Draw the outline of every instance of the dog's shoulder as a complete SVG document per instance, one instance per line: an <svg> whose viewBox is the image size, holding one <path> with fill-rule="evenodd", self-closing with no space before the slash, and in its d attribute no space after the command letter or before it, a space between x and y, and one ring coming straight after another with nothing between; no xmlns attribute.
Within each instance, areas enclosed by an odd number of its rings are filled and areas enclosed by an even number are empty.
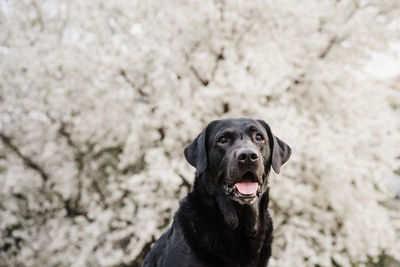
<svg viewBox="0 0 400 267"><path fill-rule="evenodd" d="M192 248L194 241L191 237L195 233L191 225L195 211L191 205L191 203L187 201L187 196L181 202L178 210L175 215L171 226L157 241L153 248L146 257L143 267L168 266L196 266L200 267L205 266L198 259ZM188 244L192 241L191 245Z"/></svg>
<svg viewBox="0 0 400 267"><path fill-rule="evenodd" d="M169 230L163 233L154 245L153 247L147 255L144 261L143 266L144 267L151 267L160 266L160 264L159 264L162 260L166 249L168 244L168 237L169 237L172 230L172 228L169 229Z"/></svg>

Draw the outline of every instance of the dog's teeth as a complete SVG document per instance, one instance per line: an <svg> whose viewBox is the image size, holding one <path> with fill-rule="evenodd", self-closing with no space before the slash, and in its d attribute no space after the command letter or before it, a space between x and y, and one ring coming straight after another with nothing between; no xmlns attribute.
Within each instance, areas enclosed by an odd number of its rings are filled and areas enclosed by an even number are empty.
<svg viewBox="0 0 400 267"><path fill-rule="evenodd" d="M233 190L234 192L234 187L227 185L229 184L225 184L223 185L225 192L225 194L228 195L232 193Z"/></svg>

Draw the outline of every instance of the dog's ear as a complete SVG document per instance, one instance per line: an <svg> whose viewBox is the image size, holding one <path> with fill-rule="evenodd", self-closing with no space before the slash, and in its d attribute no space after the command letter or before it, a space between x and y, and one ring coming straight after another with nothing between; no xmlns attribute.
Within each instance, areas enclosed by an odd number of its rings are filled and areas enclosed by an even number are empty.
<svg viewBox="0 0 400 267"><path fill-rule="evenodd" d="M184 151L184 155L187 161L194 167L195 167L198 175L204 172L207 166L207 151L206 147L207 133L208 125L190 144L185 147Z"/></svg>
<svg viewBox="0 0 400 267"><path fill-rule="evenodd" d="M289 158L291 154L291 148L285 143L277 137L273 135L271 130L269 126L265 121L261 120L257 120L265 129L267 132L269 139L271 151L271 164L274 171L278 174L279 174L281 165L283 165Z"/></svg>

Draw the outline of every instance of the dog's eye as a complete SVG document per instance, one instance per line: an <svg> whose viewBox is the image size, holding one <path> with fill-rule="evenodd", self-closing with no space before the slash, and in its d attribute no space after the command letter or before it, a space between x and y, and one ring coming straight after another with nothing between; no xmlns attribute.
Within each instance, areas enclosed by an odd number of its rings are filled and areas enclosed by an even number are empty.
<svg viewBox="0 0 400 267"><path fill-rule="evenodd" d="M260 134L256 134L255 139L256 141L260 142L264 141L264 139L262 135Z"/></svg>
<svg viewBox="0 0 400 267"><path fill-rule="evenodd" d="M224 144L228 142L228 138L224 137L226 136L222 136L218 138L217 142L220 144Z"/></svg>

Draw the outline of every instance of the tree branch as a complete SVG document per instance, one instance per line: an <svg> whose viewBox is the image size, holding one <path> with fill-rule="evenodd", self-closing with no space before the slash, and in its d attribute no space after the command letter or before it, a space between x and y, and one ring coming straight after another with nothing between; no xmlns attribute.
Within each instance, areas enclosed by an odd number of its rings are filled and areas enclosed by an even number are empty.
<svg viewBox="0 0 400 267"><path fill-rule="evenodd" d="M182 181L180 187L184 186L185 187L188 189L188 193L191 189L192 185L182 174L178 174Z"/></svg>
<svg viewBox="0 0 400 267"><path fill-rule="evenodd" d="M147 81L147 76L145 73L144 78L144 83L139 86L135 85L135 83L130 80L127 75L125 71L126 70L121 69L120 72L120 74L124 79L132 88L137 89L140 95L140 97L141 101L146 102L148 102L148 94L143 91L143 86L146 85Z"/></svg>
<svg viewBox="0 0 400 267"><path fill-rule="evenodd" d="M332 48L332 47L338 43L338 39L337 36L332 36L328 44L319 54L318 58L321 59L325 58L328 54Z"/></svg>
<svg viewBox="0 0 400 267"><path fill-rule="evenodd" d="M28 167L34 170L39 173L42 178L44 184L45 183L49 180L49 175L39 164L35 162L28 156L23 154L17 146L12 143L11 138L4 134L5 133L0 132L0 138L3 143L15 153L18 157L22 159L23 163Z"/></svg>
<svg viewBox="0 0 400 267"><path fill-rule="evenodd" d="M190 66L190 69L194 75L200 82L203 86L207 86L209 83L210 82L206 79L202 78L196 69L192 66Z"/></svg>

